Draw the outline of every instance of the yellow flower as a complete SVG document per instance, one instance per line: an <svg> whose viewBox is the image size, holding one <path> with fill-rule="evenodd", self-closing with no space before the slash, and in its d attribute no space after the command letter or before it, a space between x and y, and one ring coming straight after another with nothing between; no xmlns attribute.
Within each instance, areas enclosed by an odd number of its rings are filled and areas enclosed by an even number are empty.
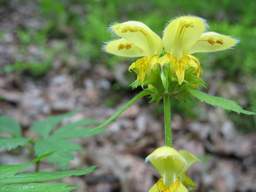
<svg viewBox="0 0 256 192"><path fill-rule="evenodd" d="M107 43L104 47L105 51L112 54L124 57L142 57L136 61L131 65L129 69L134 71L138 74L138 79L141 83L144 81L146 74L150 73L151 68L158 62L158 58L163 48L162 42L160 37L155 33L151 29L141 22L135 21L126 21L128 22L114 24L111 29L116 35L120 37L120 39L114 40Z"/></svg>
<svg viewBox="0 0 256 192"><path fill-rule="evenodd" d="M132 63L129 69L137 73L137 80L143 85L145 78L150 76L154 67L165 65L163 64L171 65L170 69L175 72L179 85L184 81L186 68L187 69L191 67L195 69L198 77L200 76L200 70L201 72L200 64L197 58L191 55L191 54L199 52L212 52L227 49L233 47L238 41L235 39L228 36L219 34L214 32L206 32L207 25L204 19L194 16L182 16L171 21L164 30L163 37L162 39L148 27L143 23L136 21L129 21L122 23L115 24L111 27L112 31L120 38L109 42L104 47L105 51L112 54L125 57L141 57L133 63Z"/></svg>
<svg viewBox="0 0 256 192"><path fill-rule="evenodd" d="M162 179L159 179L157 183L156 183L150 188L149 192L188 192L187 188L178 180L177 180L174 182L169 186L167 186L164 184Z"/></svg>
<svg viewBox="0 0 256 192"><path fill-rule="evenodd" d="M151 154L146 157L146 161L149 161L154 167L160 175L163 180L163 183L168 186L180 177L184 175L184 174L191 165L198 161L198 158L194 156L194 155L187 151L183 150L178 151L171 147L167 146L162 146L153 151Z"/></svg>
<svg viewBox="0 0 256 192"><path fill-rule="evenodd" d="M163 37L163 42L165 50L170 57L170 61L173 65L180 85L183 82L186 68L190 66L194 68L198 71L198 75L200 75L200 64L198 60L193 56L191 54L199 52L212 52L219 51L233 47L238 41L231 37L213 32L205 32L207 28L207 25L205 20L199 17L193 16L182 16L170 21L164 30Z"/></svg>

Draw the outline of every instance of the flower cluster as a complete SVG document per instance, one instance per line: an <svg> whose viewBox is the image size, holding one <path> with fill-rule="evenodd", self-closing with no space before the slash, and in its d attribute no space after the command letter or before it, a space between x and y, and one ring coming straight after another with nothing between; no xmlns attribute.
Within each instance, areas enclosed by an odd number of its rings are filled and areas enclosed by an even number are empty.
<svg viewBox="0 0 256 192"><path fill-rule="evenodd" d="M196 82L201 82L192 80L199 79L200 81L201 69L199 60L194 56L192 54L200 52L215 52L233 47L238 41L231 37L214 32L206 32L207 28L207 24L205 20L199 17L193 16L182 16L170 21L164 30L162 39L147 26L141 22L135 21L129 21L122 23L118 23L111 26L111 30L118 36L118 39L109 42L105 44L104 49L106 52L123 57L138 58L137 60L130 65L129 70L135 72L137 75L137 79L134 84L136 86L141 86L145 87L152 86L162 92L171 92L170 86L174 86L178 87L183 84L190 84L193 88L197 87L201 84Z"/></svg>

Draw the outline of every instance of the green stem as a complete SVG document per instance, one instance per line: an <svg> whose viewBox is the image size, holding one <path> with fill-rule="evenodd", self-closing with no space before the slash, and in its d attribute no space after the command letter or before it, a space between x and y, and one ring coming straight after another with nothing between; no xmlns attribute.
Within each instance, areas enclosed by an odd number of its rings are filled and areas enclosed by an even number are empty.
<svg viewBox="0 0 256 192"><path fill-rule="evenodd" d="M171 120L171 107L170 96L167 94L166 93L163 97L164 114L164 128L165 144L167 146L172 146L172 137Z"/></svg>
<svg viewBox="0 0 256 192"><path fill-rule="evenodd" d="M123 105L110 117L104 121L99 125L94 129L103 129L109 125L113 122L125 111L132 105L140 99L148 94L149 93L145 90L143 91L142 91L136 95L131 99Z"/></svg>

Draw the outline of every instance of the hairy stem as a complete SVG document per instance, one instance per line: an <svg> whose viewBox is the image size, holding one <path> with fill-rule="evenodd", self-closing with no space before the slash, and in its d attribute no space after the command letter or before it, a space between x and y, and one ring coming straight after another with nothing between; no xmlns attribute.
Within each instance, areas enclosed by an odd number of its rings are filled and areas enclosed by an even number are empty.
<svg viewBox="0 0 256 192"><path fill-rule="evenodd" d="M163 97L163 101L164 115L164 129L165 145L168 146L172 146L172 137L171 120L171 107L170 96L167 94L166 93Z"/></svg>

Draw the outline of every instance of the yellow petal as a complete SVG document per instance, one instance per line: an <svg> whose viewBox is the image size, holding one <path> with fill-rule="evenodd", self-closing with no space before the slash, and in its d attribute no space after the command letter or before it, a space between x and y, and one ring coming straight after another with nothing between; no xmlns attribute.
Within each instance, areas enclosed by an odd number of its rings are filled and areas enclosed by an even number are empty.
<svg viewBox="0 0 256 192"><path fill-rule="evenodd" d="M173 20L168 24L164 30L163 37L163 41L164 47L167 52L171 52L174 56L178 58L182 57L183 54L187 54L190 49L193 45L200 37L202 33L206 30L207 26L205 20L199 17L193 16L183 16L177 18Z"/></svg>
<svg viewBox="0 0 256 192"><path fill-rule="evenodd" d="M203 33L199 39L193 46L190 51L191 53L200 52L212 52L224 50L230 48L234 46L239 42L238 40L226 35L224 35L214 32L205 32L207 33Z"/></svg>
<svg viewBox="0 0 256 192"><path fill-rule="evenodd" d="M184 81L185 77L185 73L186 67L188 64L189 60L188 56L183 56L182 58L178 59L171 54L168 54L168 57L170 62L173 67L173 69L175 72L179 85ZM171 69L172 71L172 68Z"/></svg>
<svg viewBox="0 0 256 192"><path fill-rule="evenodd" d="M156 183L150 188L149 192L188 192L187 188L178 180L177 180L174 182L169 186L164 185L164 184L162 179L159 179L157 183Z"/></svg>
<svg viewBox="0 0 256 192"><path fill-rule="evenodd" d="M188 192L187 188L178 180L177 180L170 186L169 191L170 192Z"/></svg>
<svg viewBox="0 0 256 192"><path fill-rule="evenodd" d="M195 57L191 55L186 56L188 57L188 66L193 67L195 69L197 77L200 77L201 72L201 68L199 60Z"/></svg>
<svg viewBox="0 0 256 192"><path fill-rule="evenodd" d="M178 80L179 85L182 84L183 80L184 82L185 75L185 71L186 63L183 63L182 60L181 61L175 62L174 65L175 72Z"/></svg>
<svg viewBox="0 0 256 192"><path fill-rule="evenodd" d="M169 192L188 192L187 188L178 180L176 180L169 188Z"/></svg>
<svg viewBox="0 0 256 192"><path fill-rule="evenodd" d="M162 48L162 42L160 37L155 33L147 26L144 23L136 21L127 21L127 22L115 24L111 27L114 33L123 38L124 38L133 43L138 47L142 49L147 55L151 55L158 54L161 52Z"/></svg>
<svg viewBox="0 0 256 192"><path fill-rule="evenodd" d="M162 65L170 63L170 58L169 54L166 54L162 56L159 58L159 64Z"/></svg>
<svg viewBox="0 0 256 192"><path fill-rule="evenodd" d="M117 39L119 40L114 40L107 43L106 44L103 48L106 52L119 56L128 57L140 57L144 55L144 54L143 50L138 47L132 43L128 41L125 39Z"/></svg>
<svg viewBox="0 0 256 192"><path fill-rule="evenodd" d="M149 192L166 192L167 189L168 191L168 187L164 185L162 179L160 179L150 188Z"/></svg>
<svg viewBox="0 0 256 192"><path fill-rule="evenodd" d="M182 84L185 78L185 73L186 69L190 67L194 68L196 73L197 77L200 77L201 72L201 68L199 60L195 57L191 55L185 55L179 59L178 59L171 54L167 54L168 58L170 62L173 67L174 68L170 70L174 70L179 84Z"/></svg>
<svg viewBox="0 0 256 192"><path fill-rule="evenodd" d="M151 56L147 57L144 57L137 60L130 65L129 69L130 71L134 71L137 75L137 79L140 83L144 84L143 83L147 74L151 75L150 74L151 69L158 63L158 57L156 56Z"/></svg>
<svg viewBox="0 0 256 192"><path fill-rule="evenodd" d="M146 57L142 57L144 58L141 58L132 63L129 68L129 71L134 71L137 75L137 80L141 83L143 83L144 80L149 67L149 59Z"/></svg>

